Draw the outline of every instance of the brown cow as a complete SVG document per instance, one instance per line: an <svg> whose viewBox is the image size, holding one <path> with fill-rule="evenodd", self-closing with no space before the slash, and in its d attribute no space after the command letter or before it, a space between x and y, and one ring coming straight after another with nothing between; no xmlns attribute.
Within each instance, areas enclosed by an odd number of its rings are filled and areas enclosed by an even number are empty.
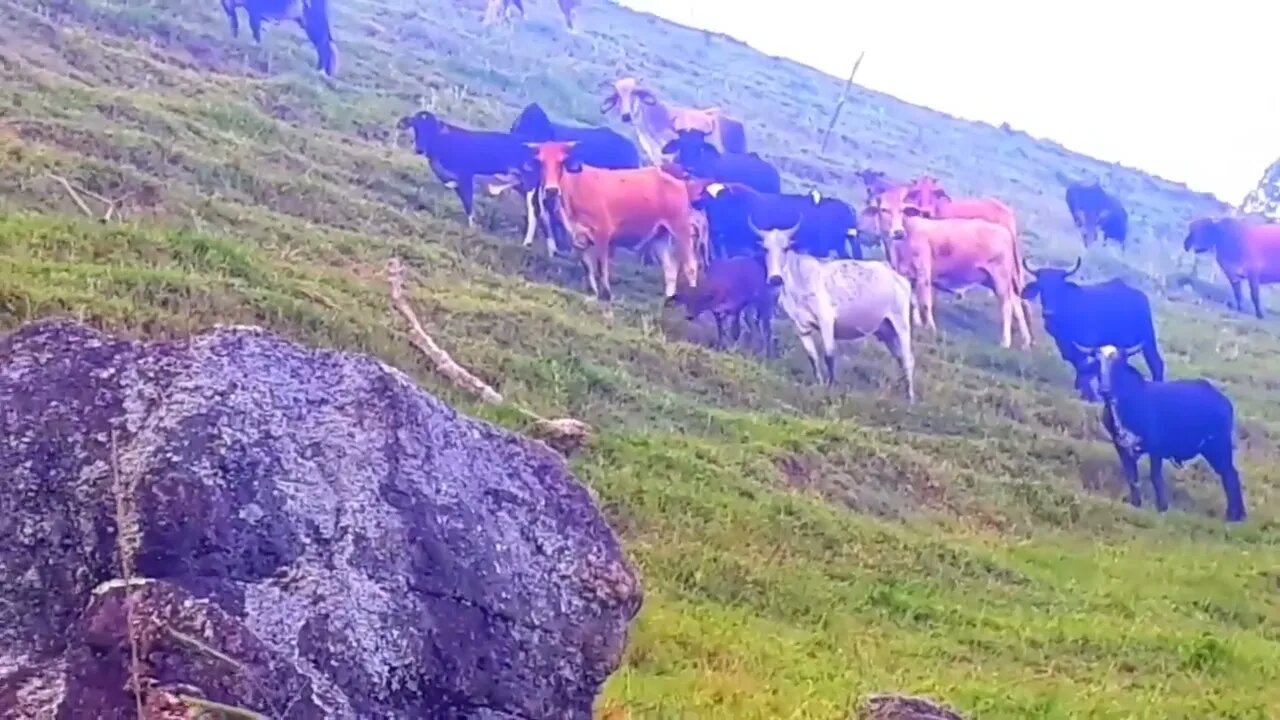
<svg viewBox="0 0 1280 720"><path fill-rule="evenodd" d="M1237 218L1228 217L1220 219L1200 218L1190 223L1188 234L1184 242L1184 250L1199 253L1215 250L1217 262L1231 285L1237 311L1244 312L1241 285L1241 281L1247 281L1256 316L1261 319L1263 315L1260 299L1260 285L1280 282L1280 224L1252 224Z"/></svg>
<svg viewBox="0 0 1280 720"><path fill-rule="evenodd" d="M740 121L730 117L718 107L698 109L666 104L634 77L624 77L614 82L610 94L601 105L601 111L606 113L617 107L622 121L633 125L641 148L653 165L660 166L665 162L662 148L678 137L679 130L697 130L707 134L706 140L722 153L746 153L745 129Z"/></svg>
<svg viewBox="0 0 1280 720"><path fill-rule="evenodd" d="M610 266L614 246L627 246L641 251L656 240L664 275L665 298L669 304L676 295L679 273L689 288L697 286L698 263L694 247L692 210L684 183L655 167L609 170L584 165L572 155L575 142L530 143L540 170L542 190L548 212L559 213L574 247L581 251L590 289L603 301L611 301Z"/></svg>
<svg viewBox="0 0 1280 720"><path fill-rule="evenodd" d="M1024 286L1016 243L1005 226L982 219L966 218L935 219L924 217L918 208L905 200L908 189L904 187L879 194L865 211L888 244L890 265L911 281L917 300L913 316L918 325L922 321L936 334L937 328L933 313L933 287L956 293L974 285L985 286L994 292L1000 305L1001 319L1001 347L1010 347L1012 343L1012 323L1016 320L1024 347L1030 347L1032 342L1026 311L1021 296Z"/></svg>
<svg viewBox="0 0 1280 720"><path fill-rule="evenodd" d="M937 179L929 175L923 175L916 178L907 189L904 201L919 209L924 217L939 219L966 218L987 220L1005 226L1017 242L1020 268L1022 253L1015 214L1011 208L999 200L991 197L971 197L952 199L940 185Z"/></svg>

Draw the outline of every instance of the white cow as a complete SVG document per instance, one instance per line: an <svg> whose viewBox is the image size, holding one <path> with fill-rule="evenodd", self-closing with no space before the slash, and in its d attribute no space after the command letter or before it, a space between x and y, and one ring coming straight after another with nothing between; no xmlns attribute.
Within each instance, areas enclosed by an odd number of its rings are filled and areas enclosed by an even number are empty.
<svg viewBox="0 0 1280 720"><path fill-rule="evenodd" d="M609 95L600 108L605 114L616 107L623 122L633 125L640 147L653 165L662 166L664 162L663 148L678 136L679 130L698 130L707 134L707 141L722 153L746 153L747 147L744 127L741 121L731 117L718 107L696 109L664 103L639 80L633 77L624 77L614 82Z"/></svg>
<svg viewBox="0 0 1280 720"><path fill-rule="evenodd" d="M854 340L874 334L898 361L905 378L908 401L915 402L914 365L911 331L912 288L908 280L882 261L838 260L823 261L791 248L796 228L763 231L751 226L760 237L765 250L768 281L773 286L781 286L780 305L794 323L802 344L808 354L817 380L822 380L814 334L821 335L828 384L833 384L835 375L835 344L837 340Z"/></svg>

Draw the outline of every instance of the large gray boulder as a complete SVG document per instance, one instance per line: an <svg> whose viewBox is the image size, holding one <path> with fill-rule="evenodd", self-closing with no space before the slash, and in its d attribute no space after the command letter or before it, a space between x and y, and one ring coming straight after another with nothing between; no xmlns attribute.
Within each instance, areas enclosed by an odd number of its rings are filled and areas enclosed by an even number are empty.
<svg viewBox="0 0 1280 720"><path fill-rule="evenodd" d="M144 344L112 338L67 321L30 324L0 342L0 718L134 718L141 702L148 717L184 717L187 703L223 703L277 718L451 718L555 720L587 718L602 682L617 667L642 590L617 541L584 488L546 446L466 417L419 389L403 373L367 357L301 347L254 328L221 328L184 341Z"/></svg>

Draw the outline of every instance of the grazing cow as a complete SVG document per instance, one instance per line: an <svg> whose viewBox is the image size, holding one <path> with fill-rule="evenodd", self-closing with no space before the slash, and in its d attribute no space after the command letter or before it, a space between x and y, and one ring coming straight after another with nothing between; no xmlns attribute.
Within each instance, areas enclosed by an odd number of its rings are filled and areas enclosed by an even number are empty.
<svg viewBox="0 0 1280 720"><path fill-rule="evenodd" d="M720 153L707 139L707 134L700 130L679 130L676 138L662 148L663 154L675 156L675 161L692 176L727 183L738 183L764 193L781 193L781 178L777 169L754 152L744 153Z"/></svg>
<svg viewBox="0 0 1280 720"><path fill-rule="evenodd" d="M697 287L698 265L693 236L694 222L686 188L683 182L655 167L618 170L607 170L584 165L574 154L576 142L552 141L530 145L540 170L540 182L547 211L559 215L574 247L581 251L590 289L603 301L611 301L610 265L614 246L627 245L639 249L656 242L663 269L665 300L673 303L677 288L677 274L682 275L687 288Z"/></svg>
<svg viewBox="0 0 1280 720"><path fill-rule="evenodd" d="M303 29L317 53L317 69L332 77L337 72L338 52L332 37L328 13L328 0L222 0L222 6L227 16L233 37L238 37L239 29L238 8L243 7L248 15L251 33L255 42L261 43L261 29L264 21L273 22L295 21Z"/></svg>
<svg viewBox="0 0 1280 720"><path fill-rule="evenodd" d="M469 227L474 227L474 181L477 176L486 176L497 180L490 187L490 192L495 195L509 187L520 184L520 170L529 162L530 154L528 147L518 138L508 133L467 129L443 122L430 112L421 111L413 115L402 117L397 124L398 130L413 129L416 152L426 157L433 172L446 186L454 190L463 205Z"/></svg>
<svg viewBox="0 0 1280 720"><path fill-rule="evenodd" d="M612 90L600 108L604 114L617 107L624 123L633 124L641 147L654 166L663 165L662 147L676 138L679 130L691 129L705 132L709 141L721 152L736 153L747 152L744 126L741 122L728 116L719 108L694 109L664 104L650 89L643 87L641 81L632 77L624 77L613 83Z"/></svg>
<svg viewBox="0 0 1280 720"><path fill-rule="evenodd" d="M1124 247L1127 241L1128 219L1127 211L1120 200L1103 189L1097 179L1089 183L1078 182L1067 177L1060 172L1054 172L1059 181L1066 185L1066 202L1076 228L1080 231L1083 243L1087 247L1097 240L1098 230L1102 231L1103 241L1113 240Z"/></svg>
<svg viewBox="0 0 1280 720"><path fill-rule="evenodd" d="M760 193L740 184L716 183L708 184L703 193L694 203L695 208L705 211L711 235L713 254L718 257L757 253L759 249L759 236L752 228L767 230L799 227L795 240L797 250L818 257L861 258L861 249L854 240L857 236L857 219L853 211L846 203L834 198L825 198L815 191L805 194L782 194Z"/></svg>
<svg viewBox="0 0 1280 720"><path fill-rule="evenodd" d="M1148 381L1139 371L1128 364L1127 357L1139 351L1136 347L1123 351L1114 346L1107 345L1092 351L1092 360L1097 366L1104 403L1103 423L1113 441L1129 486L1130 503L1136 507L1142 506L1137 461L1144 454L1149 457L1151 479L1158 511L1162 513L1168 510L1168 495L1163 476L1163 462L1168 459L1178 466L1198 456L1203 457L1220 477L1227 500L1226 517L1227 522L1240 522L1246 517L1241 480L1233 459L1234 408L1231 400L1207 380Z"/></svg>
<svg viewBox="0 0 1280 720"><path fill-rule="evenodd" d="M922 320L936 334L937 328L933 313L933 287L954 292L976 285L982 285L992 290L999 301L1002 327L1001 347L1011 347L1011 323L1016 320L1026 348L1032 341L1021 294L1023 290L1021 259L1017 246L1007 227L985 220L967 218L935 219L923 217L918 208L905 201L906 188L898 188L876 196L865 212L877 225L879 233L888 240L889 263L911 281L916 293L918 321Z"/></svg>
<svg viewBox="0 0 1280 720"><path fill-rule="evenodd" d="M511 127L511 133L523 142L578 141L574 154L583 164L604 169L640 168L640 155L634 144L618 132L606 127L575 126L553 122L542 107L536 103L531 103L524 108ZM532 246L537 227L541 224L547 239L548 254L553 256L556 251L556 243L563 229L554 218L540 211L541 203L537 201L538 189L536 172L515 184L522 186L528 216L523 246Z"/></svg>
<svg viewBox="0 0 1280 720"><path fill-rule="evenodd" d="M523 19L525 15L523 0L489 0L486 9L483 21L485 25L490 25L505 17L511 8L515 8ZM565 19L569 31L575 31L574 15L582 0L557 0L561 12Z"/></svg>
<svg viewBox="0 0 1280 720"><path fill-rule="evenodd" d="M1218 264L1230 283L1237 311L1244 312L1241 282L1247 281L1256 317L1260 319L1264 317L1260 297L1260 285L1280 282L1280 224L1251 224L1237 218L1228 217L1219 219L1201 218L1192 221L1184 245L1184 250L1199 253L1215 251Z"/></svg>
<svg viewBox="0 0 1280 720"><path fill-rule="evenodd" d="M911 334L911 286L907 279L882 262L855 260L821 261L797 250L793 242L799 226L789 228L758 231L765 253L769 285L781 287L780 304L794 324L818 382L823 380L815 334L821 338L827 385L833 384L835 376L835 345L837 340L854 340L874 334L898 361L904 376L908 401L915 402L914 359Z"/></svg>
<svg viewBox="0 0 1280 720"><path fill-rule="evenodd" d="M726 258L709 264L696 288L686 289L677 294L676 301L685 305L687 318L691 323L705 312L711 312L715 320L717 333L717 349L725 349L725 322L729 320L732 339L737 342L741 335L741 313L748 308L753 310L757 328L761 335L765 356L773 356L772 321L777 302L777 291L767 283L764 261L756 256Z"/></svg>
<svg viewBox="0 0 1280 720"><path fill-rule="evenodd" d="M1069 280L1080 268L1083 259L1079 259L1071 269L1046 267L1038 269L1025 266L1034 279L1024 287L1022 295L1029 300L1039 298L1042 306L1046 331L1053 339L1062 358L1072 366L1076 373L1075 386L1083 399L1090 401L1098 399L1091 383L1096 365L1090 361L1092 351L1105 345L1140 348L1154 380L1164 381L1164 363L1159 351L1150 303L1145 293L1119 279L1093 284L1081 285Z"/></svg>

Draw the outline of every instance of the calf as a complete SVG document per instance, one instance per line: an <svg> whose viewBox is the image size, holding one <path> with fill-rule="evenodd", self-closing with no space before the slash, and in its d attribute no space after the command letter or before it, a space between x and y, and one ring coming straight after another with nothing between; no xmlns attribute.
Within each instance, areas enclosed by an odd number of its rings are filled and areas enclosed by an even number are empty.
<svg viewBox="0 0 1280 720"><path fill-rule="evenodd" d="M576 141L575 154L585 165L606 169L640 168L640 155L634 144L619 133L609 128L567 125L551 121L543 108L535 102L524 108L511 127L511 134L524 142ZM536 172L518 182L525 196L527 213L526 235L522 244L526 247L532 246L537 227L542 226L547 239L548 255L555 256L558 239L563 240L563 229L555 218L540 210L542 203L536 201L539 191Z"/></svg>
<svg viewBox="0 0 1280 720"><path fill-rule="evenodd" d="M487 176L500 179L499 183L490 186L490 192L495 195L510 186L520 184L519 170L529 162L530 150L520 139L508 133L467 129L441 121L430 112L421 111L413 115L402 117L396 126L401 130L413 129L416 153L426 157L433 172L446 186L454 190L463 205L469 227L474 227L474 181L477 176Z"/></svg>
<svg viewBox="0 0 1280 720"><path fill-rule="evenodd" d="M889 262L899 272L911 280L917 299L916 311L930 329L936 333L937 329L933 314L933 287L956 292L978 284L990 288L999 300L1002 326L1001 347L1011 347L1011 323L1016 320L1026 348L1032 341L1022 298L1023 284L1017 246L1007 227L985 220L964 218L934 219L923 217L918 209L905 201L906 188L898 188L876 196L866 213L877 226L881 236L887 238Z"/></svg>
<svg viewBox="0 0 1280 720"><path fill-rule="evenodd" d="M1090 353L1099 373L1101 394L1104 401L1103 423L1113 442L1129 485L1130 503L1136 507L1142 506L1137 461L1142 454L1149 455L1151 481L1158 511L1162 513L1168 510L1168 495L1163 476L1163 462L1170 459L1177 467L1198 456L1203 457L1220 477L1226 497L1226 519L1230 522L1241 522L1246 516L1240 477L1233 460L1234 409L1231 400L1207 380L1147 381L1139 371L1128 364L1127 357L1137 352L1139 347L1122 351L1111 345L1104 345Z"/></svg>
<svg viewBox="0 0 1280 720"><path fill-rule="evenodd" d="M662 148L676 137L679 130L691 129L705 131L710 142L721 152L745 153L747 149L744 127L741 122L728 116L720 108L695 109L665 104L649 89L644 87L641 81L633 77L624 77L613 83L611 92L600 107L604 114L617 107L623 123L633 124L641 147L653 165L661 166L663 162Z"/></svg>
<svg viewBox="0 0 1280 720"><path fill-rule="evenodd" d="M655 167L618 170L607 170L584 165L574 154L575 142L552 141L532 145L540 172L540 183L548 212L559 215L574 247L581 251L590 289L603 301L611 301L610 264L614 247L626 244L638 249L655 242L663 269L665 298L668 303L673 302L677 287L677 275L681 274L688 288L696 288L698 267L693 237L694 222L686 188L683 182Z"/></svg>
<svg viewBox="0 0 1280 720"><path fill-rule="evenodd" d="M1105 345L1140 348L1154 380L1164 381L1164 364L1158 346L1150 303L1145 293L1118 279L1096 284L1081 285L1069 280L1080 268L1082 261L1078 259L1071 269L1054 268L1026 269L1034 278L1022 291L1023 298L1033 300L1038 297L1042 305L1046 332L1052 337L1062 358L1072 366L1076 373L1075 386L1083 399L1090 401L1098 399L1091 382L1096 365L1090 361L1092 351Z"/></svg>
<svg viewBox="0 0 1280 720"><path fill-rule="evenodd" d="M773 355L772 320L777 302L777 292L767 283L764 262L758 257L734 257L710 263L697 287L680 292L675 299L686 307L687 318L691 323L705 312L711 312L715 320L717 333L716 349L725 349L725 321L730 321L732 338L736 343L740 337L742 312L749 308L753 310L755 322L763 340L764 355Z"/></svg>
<svg viewBox="0 0 1280 720"><path fill-rule="evenodd" d="M1199 253L1215 251L1218 264L1230 284L1237 311L1244 312L1241 283L1247 280L1256 318L1263 318L1260 296L1260 285L1280 282L1280 224L1250 224L1236 218L1198 218L1191 223L1184 244L1184 250Z"/></svg>
<svg viewBox="0 0 1280 720"><path fill-rule="evenodd" d="M295 21L303 29L317 53L317 69L332 77L337 71L338 53L332 36L328 14L328 0L222 0L222 6L227 16L233 37L238 37L239 29L238 8L244 8L248 16L251 32L255 42L261 43L261 29L264 21L273 22Z"/></svg>
<svg viewBox="0 0 1280 720"><path fill-rule="evenodd" d="M898 361L904 376L908 401L915 401L914 368L910 318L911 287L907 279L882 262L854 260L821 261L797 250L793 242L799 227L778 230L759 230L765 253L769 285L781 288L780 304L795 326L801 342L809 357L815 378L822 380L815 334L821 338L827 385L833 384L835 376L835 345L837 340L855 340L874 334Z"/></svg>
<svg viewBox="0 0 1280 720"><path fill-rule="evenodd" d="M1084 245L1087 247L1097 240L1099 230L1102 231L1103 240L1113 240L1124 247L1127 241L1128 219L1127 211L1120 200L1103 189L1096 178L1089 183L1075 181L1067 177L1060 172L1055 172L1058 180L1067 186L1065 196L1066 202L1074 224L1081 234Z"/></svg>
<svg viewBox="0 0 1280 720"><path fill-rule="evenodd" d="M707 134L699 130L680 130L675 139L666 144L662 149L663 154L674 155L676 162L687 171L690 175L724 183L738 183L763 193L781 193L781 178L777 169L754 152L721 154L707 139Z"/></svg>
<svg viewBox="0 0 1280 720"><path fill-rule="evenodd" d="M838 199L823 197L815 191L807 194L778 194L760 193L740 184L710 183L694 204L696 208L706 211L715 255L726 256L759 252L759 237L753 228L767 230L798 226L795 244L800 251L819 257L861 258L861 248L853 241L857 236L857 219L850 207Z"/></svg>

